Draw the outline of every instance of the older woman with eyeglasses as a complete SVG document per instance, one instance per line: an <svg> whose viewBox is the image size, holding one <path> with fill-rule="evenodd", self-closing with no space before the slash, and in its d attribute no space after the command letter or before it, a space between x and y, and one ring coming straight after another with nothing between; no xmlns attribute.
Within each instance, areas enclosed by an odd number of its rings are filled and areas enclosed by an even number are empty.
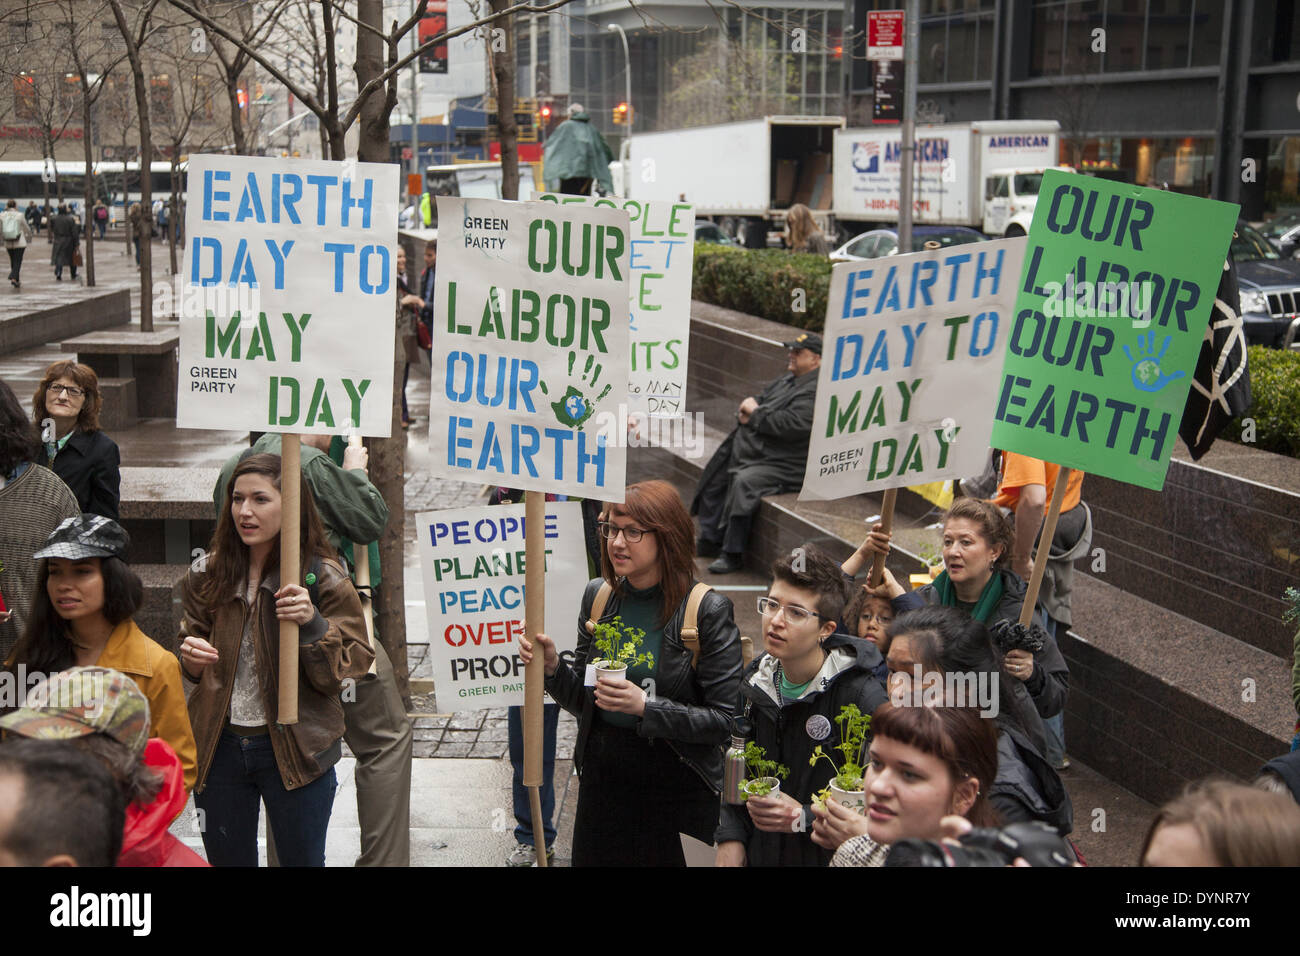
<svg viewBox="0 0 1300 956"><path fill-rule="evenodd" d="M579 736L573 755L582 780L573 831L573 866L684 866L679 833L712 842L723 775L721 745L726 744L742 666L741 643L730 600L711 589L702 597L697 612L698 660L682 639L688 599L694 586L694 527L674 487L663 481L648 481L627 487L625 503L607 505L600 518L602 576L588 583L578 620L579 640L573 663L562 661L546 634L519 640L520 658L531 661L535 645L545 655L546 688L559 704L579 718ZM626 679L584 679L590 663L601 656L594 648L594 625L615 620L645 632L639 651L648 657L628 669ZM607 583L612 589L598 621L590 621L598 594Z"/></svg>
<svg viewBox="0 0 1300 956"><path fill-rule="evenodd" d="M115 521L119 518L120 458L118 446L98 427L102 401L96 374L90 367L70 360L54 362L46 370L33 399L34 419L45 442L48 466L65 482L76 498L82 512L97 514Z"/></svg>

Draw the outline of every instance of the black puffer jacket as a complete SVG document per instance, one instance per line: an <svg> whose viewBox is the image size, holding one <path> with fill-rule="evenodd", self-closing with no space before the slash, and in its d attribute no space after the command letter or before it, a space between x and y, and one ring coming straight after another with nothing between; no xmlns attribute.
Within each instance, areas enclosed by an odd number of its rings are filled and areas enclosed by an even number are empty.
<svg viewBox="0 0 1300 956"><path fill-rule="evenodd" d="M1072 805L1068 794L1058 775L1049 763L1017 729L1005 725L1000 727L997 744L998 760L995 781L989 792L990 803L1005 823L1040 820L1056 828L1061 835L1068 835L1072 829Z"/></svg>
<svg viewBox="0 0 1300 956"><path fill-rule="evenodd" d="M723 770L722 747L729 740L731 711L736 700L742 665L740 634L734 621L732 601L716 591L710 591L702 600L698 614L700 656L697 667L691 668L691 655L678 638L685 619L685 601L667 622L657 668L656 687L637 726L638 735L645 738L662 738L685 763L693 769L716 794L721 792ZM578 641L573 664L561 663L555 674L546 680L546 688L556 702L579 719L579 734L574 753L575 765L581 775L586 743L596 711L593 689L583 686L593 638L585 626L603 578L591 580L584 593L578 623ZM616 592L609 600L599 622L609 621L619 614L620 598Z"/></svg>
<svg viewBox="0 0 1300 956"><path fill-rule="evenodd" d="M723 803L715 842L740 841L746 844L747 863L751 866L827 866L833 854L811 842L812 816L810 806L813 794L826 787L834 775L830 763L822 759L810 767L813 751L818 744L840 764L840 753L831 749L841 741L835 720L844 705L854 703L863 714L870 714L888 698L884 687L873 672L881 660L879 652L871 642L836 633L824 641L828 659L804 696L779 708L774 679L775 660L766 654L753 661L742 679L739 715L746 716L753 726L752 738L766 751L766 757L788 767L790 774L781 784L781 789L805 806L801 831L788 833L769 833L755 829L745 806ZM809 733L826 729L826 722L809 720L819 715L829 721L829 736L816 740Z"/></svg>

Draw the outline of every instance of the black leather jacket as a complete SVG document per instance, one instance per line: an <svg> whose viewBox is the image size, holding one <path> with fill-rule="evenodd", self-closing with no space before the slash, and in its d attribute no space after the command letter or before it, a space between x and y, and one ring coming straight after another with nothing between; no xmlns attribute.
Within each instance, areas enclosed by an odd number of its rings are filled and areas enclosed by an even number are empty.
<svg viewBox="0 0 1300 956"><path fill-rule="evenodd" d="M681 760L693 769L716 794L721 792L723 772L722 748L729 739L731 718L738 696L742 664L740 633L734 621L732 601L716 591L710 591L701 601L697 622L701 652L697 668L691 668L691 655L678 638L685 617L685 602L676 610L665 626L654 695L648 699L644 715L638 721L637 732L642 738L663 738ZM579 734L574 753L575 765L581 775L586 741L596 714L593 690L583 685L593 637L584 627L603 579L591 580L585 590L578 622L578 641L573 665L562 662L554 675L546 679L546 688L556 702L579 718ZM600 621L610 621L619 613L620 599L617 593L610 597Z"/></svg>

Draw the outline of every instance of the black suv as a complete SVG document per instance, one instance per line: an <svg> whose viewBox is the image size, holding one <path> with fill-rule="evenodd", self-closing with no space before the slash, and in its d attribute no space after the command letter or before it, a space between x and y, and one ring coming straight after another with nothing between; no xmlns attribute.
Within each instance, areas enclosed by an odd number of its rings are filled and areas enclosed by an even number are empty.
<svg viewBox="0 0 1300 956"><path fill-rule="evenodd" d="M1239 219L1231 246L1231 254L1237 266L1240 294L1240 304L1247 343L1286 348L1300 341L1300 260L1284 259L1260 232Z"/></svg>

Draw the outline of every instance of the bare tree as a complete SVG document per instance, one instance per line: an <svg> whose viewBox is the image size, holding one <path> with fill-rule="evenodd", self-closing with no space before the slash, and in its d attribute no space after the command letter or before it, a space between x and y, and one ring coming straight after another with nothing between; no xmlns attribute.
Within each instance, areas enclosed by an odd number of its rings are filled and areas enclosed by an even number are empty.
<svg viewBox="0 0 1300 956"><path fill-rule="evenodd" d="M55 146L64 136L71 121L76 114L80 97L76 86L67 79L72 70L70 32L65 21L49 15L50 11L30 1L4 12L0 17L0 25L11 31L11 39L24 38L7 46L3 71L12 81L16 119L30 123L48 172L43 175L43 200L47 206L50 202L52 185L57 202L63 202L64 182L58 171Z"/></svg>
<svg viewBox="0 0 1300 956"><path fill-rule="evenodd" d="M85 173L83 194L86 286L95 286L94 207L98 177L95 173L92 137L92 110L103 93L110 75L124 58L110 49L99 28L102 5L98 5L93 15L86 17L86 4L81 0L59 0L63 22L67 25L70 53L79 85L83 134L82 138Z"/></svg>
<svg viewBox="0 0 1300 956"><path fill-rule="evenodd" d="M144 0L134 12L133 19L129 21L121 0L108 0L124 42L133 80L140 137L140 153L139 157L142 213L139 226L144 233L140 246L140 279L141 291L140 320L142 332L153 332L151 237L152 232L152 183L151 166L154 153L150 115L150 106L145 82L142 49L151 32L151 18L160 0Z"/></svg>
<svg viewBox="0 0 1300 956"><path fill-rule="evenodd" d="M1095 63L1100 71L1100 60L1095 57L1082 61L1072 56L1067 61L1068 71L1078 75L1053 85L1053 96L1058 119L1061 125L1061 139L1070 151L1072 165L1077 169L1082 167L1083 157L1090 134L1100 96L1100 86L1095 73L1089 75L1084 68L1084 64Z"/></svg>
<svg viewBox="0 0 1300 956"><path fill-rule="evenodd" d="M735 43L724 34L715 37L699 51L674 65L671 86L666 98L666 112L674 118L674 125L694 126L720 122L736 121L790 112L798 107L798 96L789 91L798 87L794 67L781 56L774 42L768 41L762 49Z"/></svg>

